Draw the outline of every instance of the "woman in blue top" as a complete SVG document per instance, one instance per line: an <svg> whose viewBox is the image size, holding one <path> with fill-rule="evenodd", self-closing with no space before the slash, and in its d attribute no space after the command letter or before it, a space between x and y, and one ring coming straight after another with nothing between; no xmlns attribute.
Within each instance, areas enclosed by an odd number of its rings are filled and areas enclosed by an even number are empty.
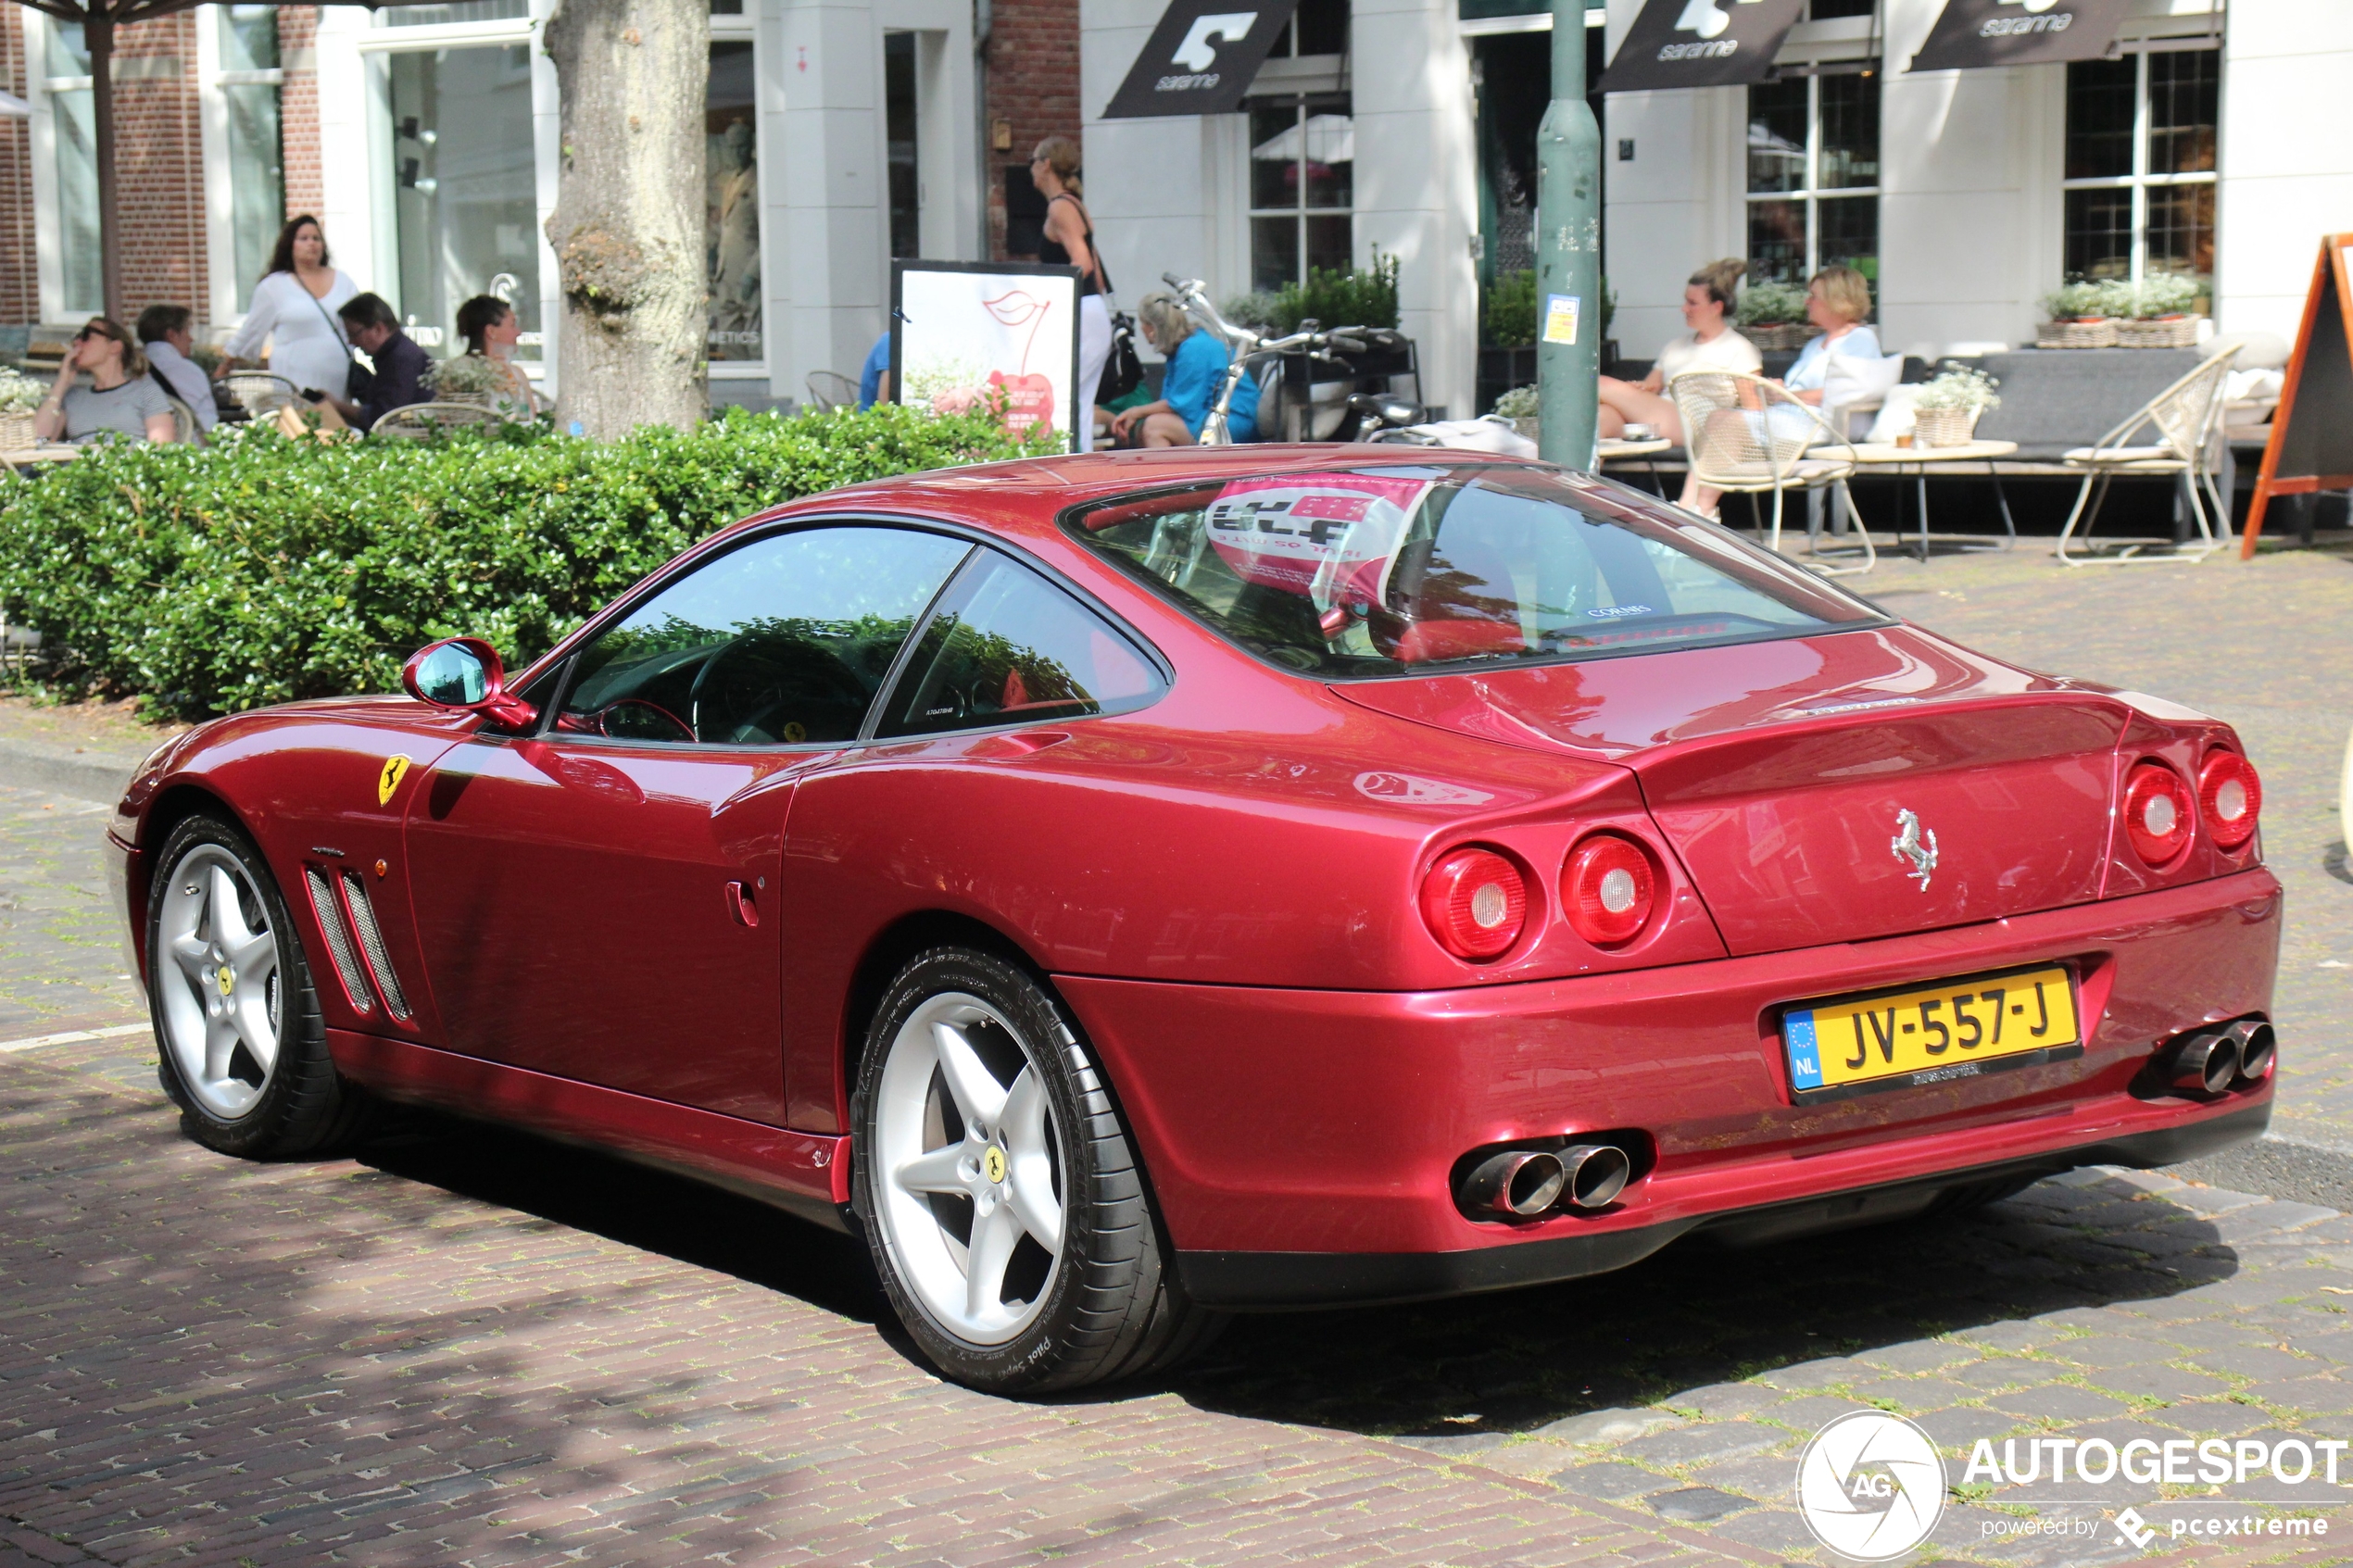
<svg viewBox="0 0 2353 1568"><path fill-rule="evenodd" d="M1222 388L1230 361L1227 350L1214 336L1196 331L1191 318L1165 292L1147 295L1138 306L1139 323L1148 341L1167 358L1161 399L1120 412L1113 420L1114 442L1123 447L1195 445ZM1261 393L1255 381L1246 374L1236 387L1228 408L1227 431L1232 442L1249 442L1257 439L1256 413Z"/></svg>

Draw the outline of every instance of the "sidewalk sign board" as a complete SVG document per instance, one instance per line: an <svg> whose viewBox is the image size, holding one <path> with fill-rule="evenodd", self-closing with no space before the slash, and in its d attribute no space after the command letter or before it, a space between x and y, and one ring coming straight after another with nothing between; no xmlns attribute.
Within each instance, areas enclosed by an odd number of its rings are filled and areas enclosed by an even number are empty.
<svg viewBox="0 0 2353 1568"><path fill-rule="evenodd" d="M1000 392L1006 401L1006 427L1017 435L1039 426L1066 437L1080 425L1077 319L1079 270L1072 266L1011 262L968 263L900 260L893 262L891 306L893 324L889 366L893 400L943 413L963 412Z"/></svg>
<svg viewBox="0 0 2353 1568"><path fill-rule="evenodd" d="M2324 236L2301 325L2288 363L2243 535L2241 559L2253 557L2261 533L2266 511L2271 497L2353 488L2353 232Z"/></svg>

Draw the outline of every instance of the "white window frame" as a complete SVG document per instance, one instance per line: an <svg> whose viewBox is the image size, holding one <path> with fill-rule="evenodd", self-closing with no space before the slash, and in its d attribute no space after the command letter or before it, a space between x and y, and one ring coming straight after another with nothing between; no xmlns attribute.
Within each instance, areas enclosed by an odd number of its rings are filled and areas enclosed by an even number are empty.
<svg viewBox="0 0 2353 1568"><path fill-rule="evenodd" d="M199 89L201 171L207 213L208 320L220 338L243 321L245 312L237 307L233 222L233 175L229 137L226 87L267 84L281 90L282 164L284 69L281 68L264 70L223 70L219 30L225 24L220 5L204 5L195 9Z"/></svg>
<svg viewBox="0 0 2353 1568"><path fill-rule="evenodd" d="M1745 191L1749 177L1747 129L1750 121L1745 87L1742 91L1740 180L1745 194L1741 211L1740 255L1748 256L1751 232L1750 210L1759 203L1802 201L1806 219L1806 249L1801 279L1809 278L1821 268L1819 206L1824 201L1862 200L1881 201L1883 185L1828 187L1821 186L1821 82L1829 75L1863 75L1876 86L1880 80L1877 74L1836 69L1806 69L1806 141L1804 182L1801 189L1764 192ZM1882 101L1881 166L1884 170L1885 108ZM1873 279L1875 292L1883 282L1883 279ZM1833 19L1833 22L1856 20L1859 19Z"/></svg>
<svg viewBox="0 0 2353 1568"><path fill-rule="evenodd" d="M26 54L28 97L31 109L30 136L35 209L36 274L39 315L44 322L79 321L82 313L69 310L64 296L62 197L57 165L56 94L92 90L91 76L48 77L45 73L53 19L28 6L20 8Z"/></svg>
<svg viewBox="0 0 2353 1568"><path fill-rule="evenodd" d="M2153 174L2149 169L2149 143L2151 127L2150 57L2157 54L2198 52L2214 53L2218 72L2224 62L2218 41L2202 38L2176 41L2153 39L2126 44L2124 53L2135 61L2132 172L2122 176L2061 179L2061 191L2129 189L2132 196L2131 282L2138 285L2146 277L2149 199L2151 189L2217 184L2223 154L2221 144L2222 115L2217 110L2215 169L2183 174ZM2062 194L2060 225L2062 269L2066 251L2065 197ZM2062 101L2062 147L2067 132Z"/></svg>

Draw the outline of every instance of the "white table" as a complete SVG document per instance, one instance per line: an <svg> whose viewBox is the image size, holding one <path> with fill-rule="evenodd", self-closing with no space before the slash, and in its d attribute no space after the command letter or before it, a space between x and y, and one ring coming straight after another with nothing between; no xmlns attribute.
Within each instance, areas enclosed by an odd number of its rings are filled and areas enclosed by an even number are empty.
<svg viewBox="0 0 2353 1568"><path fill-rule="evenodd" d="M1897 445L1891 443L1852 443L1852 459L1859 470L1891 470L1900 481L1906 469L1919 469L1917 476L1920 520L1919 539L1919 558L1925 562L1930 552L1926 477L1930 466L1966 462L1982 462L1992 479L2007 537L1999 546L1970 543L1961 546L1965 551L2011 548L2017 541L2016 528L1995 462L2017 453L2018 443L1994 440L1973 440L1956 446ZM1895 535L1902 540L1902 492L1899 487Z"/></svg>
<svg viewBox="0 0 2353 1568"><path fill-rule="evenodd" d="M69 460L79 456L82 448L71 444L43 441L30 447L0 450L0 463L13 470L25 466Z"/></svg>

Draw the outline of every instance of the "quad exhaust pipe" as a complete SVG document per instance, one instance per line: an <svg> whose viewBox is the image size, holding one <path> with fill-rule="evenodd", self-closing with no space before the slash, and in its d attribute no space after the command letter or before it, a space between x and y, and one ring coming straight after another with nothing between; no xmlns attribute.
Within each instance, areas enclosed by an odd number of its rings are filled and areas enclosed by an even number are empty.
<svg viewBox="0 0 2353 1568"><path fill-rule="evenodd" d="M2269 1078L2275 1061L2276 1039L2271 1024L2257 1018L2188 1035L2173 1045L2162 1073L2171 1088L2177 1093L2217 1096L2233 1087L2245 1088L2259 1085Z"/></svg>
<svg viewBox="0 0 2353 1568"><path fill-rule="evenodd" d="M1538 1217L1562 1204L1589 1210L1605 1208L1620 1195L1631 1175L1631 1162L1625 1150L1614 1145L1574 1145L1560 1150L1507 1149L1478 1163L1462 1179L1456 1195L1466 1211L1525 1218Z"/></svg>

